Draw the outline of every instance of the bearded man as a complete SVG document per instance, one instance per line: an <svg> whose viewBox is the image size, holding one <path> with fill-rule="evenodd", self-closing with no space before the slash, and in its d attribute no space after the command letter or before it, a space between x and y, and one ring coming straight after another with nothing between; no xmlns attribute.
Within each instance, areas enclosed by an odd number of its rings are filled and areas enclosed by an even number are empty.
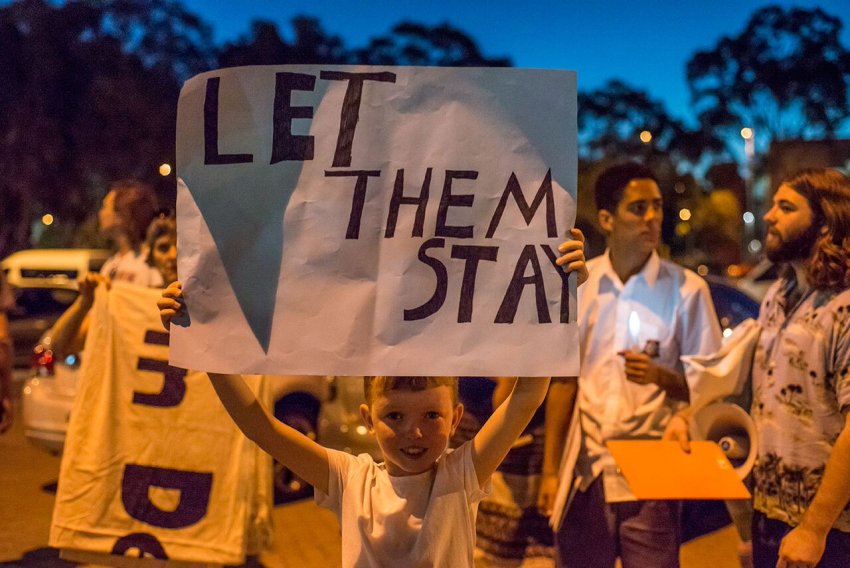
<svg viewBox="0 0 850 568"><path fill-rule="evenodd" d="M758 432L758 454L754 472L753 560L755 568L850 567L850 424L847 419L850 408L850 200L850 178L833 169L804 170L782 183L773 197L771 208L764 217L766 225L765 250L770 261L785 264L783 276L771 287L761 305L759 319L762 328L752 366L753 400L751 414ZM664 437L676 438L685 443L687 411L672 418Z"/></svg>

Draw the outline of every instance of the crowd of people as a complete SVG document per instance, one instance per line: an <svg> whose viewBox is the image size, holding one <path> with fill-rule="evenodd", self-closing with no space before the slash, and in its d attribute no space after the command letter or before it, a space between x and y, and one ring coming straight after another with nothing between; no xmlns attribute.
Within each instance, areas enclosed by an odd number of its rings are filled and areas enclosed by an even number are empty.
<svg viewBox="0 0 850 568"><path fill-rule="evenodd" d="M706 282L691 271L659 257L663 203L657 179L646 166L630 162L612 166L599 175L594 189L600 227L608 245L603 254L585 262L583 234L575 229L560 248L559 266L577 273L581 366L579 377L500 378L491 415L473 438L451 451L447 447L463 416L456 377L366 377L361 415L383 454L383 462L326 448L274 419L239 375L209 375L229 415L249 438L316 488L316 502L336 512L341 522L344 566L472 566L475 558L490 565L522 565L516 551L533 551L534 561L568 567L676 568L682 539L682 503L670 500L636 500L606 445L609 440L676 439L687 451L691 416L683 356L710 355L721 347L722 337ZM758 454L751 481L753 497L752 554L742 554L741 565L765 568L850 567L850 265L850 179L835 169L802 171L781 183L764 218L766 257L785 268L762 302L758 320L760 330L751 371L752 417L757 430ZM115 241L116 251L99 272L80 279L80 296L52 328L53 349L61 354L82 349L95 290L117 280L164 290L158 307L165 327L184 310L176 271L176 229L173 217L158 217L154 192L138 181L111 184L99 215L101 230ZM0 433L9 427L12 416L10 379L11 349L5 316L12 299L0 275ZM477 512L491 499L490 512L512 520L503 533L505 557L493 546L483 556L475 553ZM520 438L528 435L538 469L523 472L528 484L497 470ZM625 325L633 316L640 321L639 332ZM575 465L562 459L573 447ZM525 542L511 548L510 539Z"/></svg>

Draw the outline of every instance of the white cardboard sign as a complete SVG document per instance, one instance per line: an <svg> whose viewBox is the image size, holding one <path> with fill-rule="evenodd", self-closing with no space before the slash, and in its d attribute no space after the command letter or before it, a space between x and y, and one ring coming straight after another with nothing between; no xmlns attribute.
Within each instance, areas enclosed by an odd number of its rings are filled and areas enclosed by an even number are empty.
<svg viewBox="0 0 850 568"><path fill-rule="evenodd" d="M388 67L268 66L223 69L196 76L185 84L179 100L177 145L179 270L189 316L172 328L171 363L211 371L268 374L545 376L578 374L578 348L574 285L553 262L574 221L576 196L576 80L574 72L516 69Z"/></svg>

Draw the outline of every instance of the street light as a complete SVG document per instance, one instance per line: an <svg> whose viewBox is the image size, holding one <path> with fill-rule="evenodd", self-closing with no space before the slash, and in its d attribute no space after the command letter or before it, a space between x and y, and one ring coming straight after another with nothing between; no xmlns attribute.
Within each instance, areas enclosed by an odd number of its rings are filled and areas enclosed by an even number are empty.
<svg viewBox="0 0 850 568"><path fill-rule="evenodd" d="M740 134L744 141L744 146L746 163L745 194L744 232L745 240L752 238L756 228L755 225L756 218L752 211L755 211L755 200L752 194L753 190L753 180L754 174L753 169L754 153L754 129L750 127L744 127L740 130ZM754 238L746 249L751 255L760 253L760 247L754 245L757 241Z"/></svg>
<svg viewBox="0 0 850 568"><path fill-rule="evenodd" d="M743 127L740 132L741 137L745 140L745 154L747 158L749 168L749 163L752 159L754 155L754 130L749 127Z"/></svg>
<svg viewBox="0 0 850 568"><path fill-rule="evenodd" d="M170 174L172 170L171 166L167 163L164 163L159 166L159 171L160 175L164 177L169 175Z"/></svg>
<svg viewBox="0 0 850 568"><path fill-rule="evenodd" d="M647 144L651 142L652 138L653 137L651 132L647 130L643 130L640 134L639 136L641 141L645 144Z"/></svg>

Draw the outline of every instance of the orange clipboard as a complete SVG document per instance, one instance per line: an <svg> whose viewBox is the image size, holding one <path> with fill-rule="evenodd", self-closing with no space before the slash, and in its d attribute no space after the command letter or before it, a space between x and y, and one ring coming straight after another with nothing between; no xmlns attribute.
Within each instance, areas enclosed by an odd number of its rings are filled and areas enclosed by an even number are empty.
<svg viewBox="0 0 850 568"><path fill-rule="evenodd" d="M751 495L730 462L717 444L710 441L691 441L691 453L685 453L677 442L650 440L612 440L607 442L608 448L635 496L640 500L721 500L750 499Z"/></svg>

